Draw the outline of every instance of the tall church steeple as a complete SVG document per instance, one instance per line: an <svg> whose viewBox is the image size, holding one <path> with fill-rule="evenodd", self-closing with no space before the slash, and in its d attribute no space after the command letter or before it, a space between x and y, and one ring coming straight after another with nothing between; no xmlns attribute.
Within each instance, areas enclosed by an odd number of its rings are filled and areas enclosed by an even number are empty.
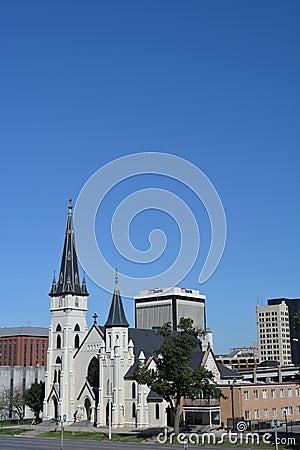
<svg viewBox="0 0 300 450"><path fill-rule="evenodd" d="M70 199L68 207L68 216L63 250L60 271L56 289L52 286L50 294L51 297L55 296L59 296L63 294L73 294L79 296L85 296L89 295L86 289L85 279L82 287L80 286L80 282L78 266L78 260L76 251L75 238L73 219L73 212L72 199Z"/></svg>
<svg viewBox="0 0 300 450"><path fill-rule="evenodd" d="M105 328L118 327L129 327L129 323L127 321L124 310L122 300L120 293L118 282L118 271L116 268L115 280L115 284L113 296L108 318L105 324Z"/></svg>

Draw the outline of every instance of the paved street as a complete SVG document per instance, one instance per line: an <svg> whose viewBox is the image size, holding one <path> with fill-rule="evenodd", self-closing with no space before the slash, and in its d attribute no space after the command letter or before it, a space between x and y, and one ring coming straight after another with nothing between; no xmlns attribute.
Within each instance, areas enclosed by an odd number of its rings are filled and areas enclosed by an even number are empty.
<svg viewBox="0 0 300 450"><path fill-rule="evenodd" d="M151 443L143 443L135 444L130 442L126 443L113 442L103 441L65 440L63 448L67 450L92 450L96 449L135 450L155 449L156 450L171 450L183 448L183 445L158 445ZM2 436L0 439L0 450L11 450L9 449L17 450L47 450L60 449L60 440L55 438L48 439L46 438L18 437ZM234 450L244 450L236 446ZM222 450L233 450L224 447L222 447ZM206 446L206 450L211 449ZM212 447L211 450L215 450Z"/></svg>
<svg viewBox="0 0 300 450"><path fill-rule="evenodd" d="M31 450L35 449L40 450L47 450L60 449L60 440L55 438L49 438L16 437L4 436L0 438L0 449L7 450L11 449L16 450ZM145 450L146 447L153 448L153 444L142 443L138 444L101 441L73 440L65 439L63 448L67 450L82 450L105 449L127 450L131 449L138 450ZM162 449L166 450L175 448L174 446L166 445L154 445L156 450Z"/></svg>

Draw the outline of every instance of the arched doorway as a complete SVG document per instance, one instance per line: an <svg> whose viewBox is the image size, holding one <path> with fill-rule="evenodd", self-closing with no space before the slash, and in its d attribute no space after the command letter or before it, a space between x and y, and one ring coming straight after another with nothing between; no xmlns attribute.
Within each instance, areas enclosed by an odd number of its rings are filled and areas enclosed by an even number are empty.
<svg viewBox="0 0 300 450"><path fill-rule="evenodd" d="M106 407L106 426L109 426L109 415L111 414L110 405L110 404L111 403L107 402ZM112 418L112 415L111 416Z"/></svg>
<svg viewBox="0 0 300 450"><path fill-rule="evenodd" d="M53 402L53 406L54 418L55 419L57 420L58 414L58 402L56 397L52 397Z"/></svg>
<svg viewBox="0 0 300 450"><path fill-rule="evenodd" d="M85 409L86 413L87 420L90 421L91 419L91 403L89 399L87 398L86 397L84 404Z"/></svg>

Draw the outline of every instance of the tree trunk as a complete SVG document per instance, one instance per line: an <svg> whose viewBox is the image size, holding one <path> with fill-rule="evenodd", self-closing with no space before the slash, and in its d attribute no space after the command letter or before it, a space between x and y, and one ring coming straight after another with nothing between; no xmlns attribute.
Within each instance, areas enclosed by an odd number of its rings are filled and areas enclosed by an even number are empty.
<svg viewBox="0 0 300 450"><path fill-rule="evenodd" d="M35 421L37 425L40 421L39 415L40 411L35 411Z"/></svg>
<svg viewBox="0 0 300 450"><path fill-rule="evenodd" d="M180 401L179 403L175 405L174 423L174 432L177 436L179 433L180 415Z"/></svg>

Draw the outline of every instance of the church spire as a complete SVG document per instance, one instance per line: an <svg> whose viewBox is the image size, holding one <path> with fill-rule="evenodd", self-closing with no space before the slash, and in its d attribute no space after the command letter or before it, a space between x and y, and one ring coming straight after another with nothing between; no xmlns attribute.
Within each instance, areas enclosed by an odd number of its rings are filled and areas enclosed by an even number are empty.
<svg viewBox="0 0 300 450"><path fill-rule="evenodd" d="M88 295L86 288L82 290L80 283L78 264L75 242L75 237L73 219L73 210L72 199L70 199L68 207L68 216L63 250L61 264L58 281L55 292L54 291L53 286L49 296L56 296L64 294Z"/></svg>
<svg viewBox="0 0 300 450"><path fill-rule="evenodd" d="M129 323L127 321L124 310L120 293L118 281L118 269L116 269L115 280L115 284L113 296L109 313L108 318L105 325L106 328L117 327L129 327Z"/></svg>

